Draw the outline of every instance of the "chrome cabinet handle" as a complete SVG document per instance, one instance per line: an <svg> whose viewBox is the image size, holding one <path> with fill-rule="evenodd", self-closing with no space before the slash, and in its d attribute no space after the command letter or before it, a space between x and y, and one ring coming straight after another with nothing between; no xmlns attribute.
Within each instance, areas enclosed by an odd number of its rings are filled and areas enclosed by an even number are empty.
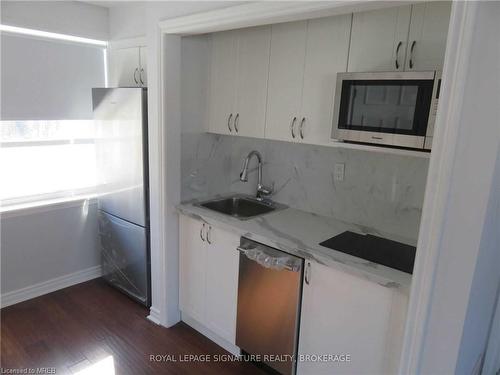
<svg viewBox="0 0 500 375"><path fill-rule="evenodd" d="M411 45L410 52L409 68L412 69L414 64L413 63L413 54L414 48L416 44L416 40L414 40Z"/></svg>
<svg viewBox="0 0 500 375"><path fill-rule="evenodd" d="M298 117L293 117L293 118L290 125L291 134L293 139L295 139L296 135L295 136L294 126L296 122L297 118Z"/></svg>
<svg viewBox="0 0 500 375"><path fill-rule="evenodd" d="M200 229L200 237L203 242L205 242L205 239L203 235L205 227L205 223L203 223L202 227Z"/></svg>
<svg viewBox="0 0 500 375"><path fill-rule="evenodd" d="M139 71L137 67L134 71L133 77L135 84L138 84L139 82L137 79L136 75Z"/></svg>
<svg viewBox="0 0 500 375"><path fill-rule="evenodd" d="M206 234L206 239L208 243L208 244L212 244L211 239L211 233L212 227L210 226L208 226L208 230Z"/></svg>
<svg viewBox="0 0 500 375"><path fill-rule="evenodd" d="M234 120L234 124L233 126L235 130L236 133L240 132L239 131L238 125L239 123L239 113L237 113Z"/></svg>
<svg viewBox="0 0 500 375"><path fill-rule="evenodd" d="M309 285L310 283L310 278L311 266L310 262L307 262L306 266L305 271L304 279L306 284Z"/></svg>
<svg viewBox="0 0 500 375"><path fill-rule="evenodd" d="M306 119L307 118L303 117L300 124L299 129L300 138L303 139L304 139L304 136L303 129Z"/></svg>
<svg viewBox="0 0 500 375"><path fill-rule="evenodd" d="M228 128L230 133L232 133L232 129L230 124L233 114L231 113L228 118L227 125Z"/></svg>
<svg viewBox="0 0 500 375"><path fill-rule="evenodd" d="M395 65L396 69L399 69L399 60L398 62L399 58L399 50L402 45L402 41L399 41L399 42L396 49L396 54Z"/></svg>
<svg viewBox="0 0 500 375"><path fill-rule="evenodd" d="M139 76L140 81L141 85L144 85L144 82L142 76L143 76L144 70L145 69L141 68Z"/></svg>

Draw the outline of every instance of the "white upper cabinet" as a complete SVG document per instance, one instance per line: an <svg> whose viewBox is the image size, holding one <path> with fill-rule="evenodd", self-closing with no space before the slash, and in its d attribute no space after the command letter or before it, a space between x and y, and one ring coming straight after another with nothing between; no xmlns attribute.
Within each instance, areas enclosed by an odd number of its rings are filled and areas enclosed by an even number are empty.
<svg viewBox="0 0 500 375"><path fill-rule="evenodd" d="M365 12L354 13L353 18L348 70L352 72L365 71L410 71L441 70L443 64L451 6L451 2L446 1L415 4Z"/></svg>
<svg viewBox="0 0 500 375"><path fill-rule="evenodd" d="M330 139L334 92L337 73L346 71L348 57L351 14L333 17L285 24L273 25L272 33L266 129L266 138L318 144L327 144Z"/></svg>
<svg viewBox="0 0 500 375"><path fill-rule="evenodd" d="M411 14L411 5L396 7L378 10L355 13L353 15L351 41L349 56L348 71L353 72L386 71L398 71L404 69L409 25Z"/></svg>
<svg viewBox="0 0 500 375"><path fill-rule="evenodd" d="M266 138L291 141L298 140L298 125L301 105L305 55L306 51L307 21L295 22L272 25L271 48L267 101L267 113L265 134Z"/></svg>
<svg viewBox="0 0 500 375"><path fill-rule="evenodd" d="M109 80L108 85L111 87L146 87L146 47L133 47L129 48L108 49L108 60Z"/></svg>
<svg viewBox="0 0 500 375"><path fill-rule="evenodd" d="M451 2L432 2L428 3L413 4L412 8L412 13L408 41L408 45L406 61L406 70L422 71L429 70L440 70L443 66L451 8Z"/></svg>
<svg viewBox="0 0 500 375"><path fill-rule="evenodd" d="M142 86L147 86L147 47L140 47L139 49L140 63L140 73L139 78Z"/></svg>
<svg viewBox="0 0 500 375"><path fill-rule="evenodd" d="M211 49L210 99L209 106L209 111L210 115L209 122L209 130L214 133L229 134L234 132L233 123L234 119L234 115L233 111L235 102L236 84L236 31L225 32L212 34Z"/></svg>
<svg viewBox="0 0 500 375"><path fill-rule="evenodd" d="M210 108L209 131L216 133L260 137L264 137L265 118L270 41L270 26L260 27L212 34L211 72L210 79Z"/></svg>
<svg viewBox="0 0 500 375"><path fill-rule="evenodd" d="M140 64L139 55L136 48L125 48L121 49L111 49L108 51L109 57L109 87L135 87L138 83L138 72L137 70Z"/></svg>
<svg viewBox="0 0 500 375"><path fill-rule="evenodd" d="M237 89L236 94L237 101L235 109L234 128L238 135L258 137L263 137L264 133L266 113L267 87L269 64L269 59L271 36L271 28L268 26L243 30L239 32L238 39Z"/></svg>
<svg viewBox="0 0 500 375"><path fill-rule="evenodd" d="M334 94L336 82L336 73L345 72L347 68L351 22L351 14L308 21L306 51L303 85L302 104L298 126L298 137L303 143L324 144L329 144L332 124Z"/></svg>

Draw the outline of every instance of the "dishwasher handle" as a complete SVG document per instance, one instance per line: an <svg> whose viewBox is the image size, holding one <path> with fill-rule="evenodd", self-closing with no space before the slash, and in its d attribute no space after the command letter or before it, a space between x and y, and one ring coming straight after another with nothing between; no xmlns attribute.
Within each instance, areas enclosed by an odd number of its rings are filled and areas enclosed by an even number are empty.
<svg viewBox="0 0 500 375"><path fill-rule="evenodd" d="M277 270L287 270L293 272L300 272L302 267L302 263L301 259L287 254L263 247L242 247L240 246L236 248L249 259L256 262L266 268ZM271 252L274 254L269 254Z"/></svg>

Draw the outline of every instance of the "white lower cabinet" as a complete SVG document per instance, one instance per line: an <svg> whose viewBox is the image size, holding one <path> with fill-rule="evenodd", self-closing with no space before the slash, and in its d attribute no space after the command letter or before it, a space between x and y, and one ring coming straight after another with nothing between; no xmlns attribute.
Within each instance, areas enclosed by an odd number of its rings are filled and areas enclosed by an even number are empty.
<svg viewBox="0 0 500 375"><path fill-rule="evenodd" d="M389 288L339 270L316 263L307 261L304 279L298 354L297 375L312 374L316 375L323 374L396 374L399 361L400 349L406 313L406 295L393 288Z"/></svg>
<svg viewBox="0 0 500 375"><path fill-rule="evenodd" d="M179 283L180 291L179 298L180 310L188 314L193 318L200 322L204 322L205 312L205 275L206 253L206 247L205 243L202 239L203 228L202 223L185 216L180 216L180 255L179 253L180 267Z"/></svg>
<svg viewBox="0 0 500 375"><path fill-rule="evenodd" d="M235 344L239 254L236 249L239 244L239 236L214 227L209 224L181 215L180 220L180 293L179 298L180 310L231 344Z"/></svg>
<svg viewBox="0 0 500 375"><path fill-rule="evenodd" d="M239 253L236 249L239 245L240 237L231 233L222 230L218 228L209 227L209 237L206 239L212 243L207 244L206 271L206 310L205 321L208 328L231 343L235 344L236 326L237 300L239 262Z"/></svg>

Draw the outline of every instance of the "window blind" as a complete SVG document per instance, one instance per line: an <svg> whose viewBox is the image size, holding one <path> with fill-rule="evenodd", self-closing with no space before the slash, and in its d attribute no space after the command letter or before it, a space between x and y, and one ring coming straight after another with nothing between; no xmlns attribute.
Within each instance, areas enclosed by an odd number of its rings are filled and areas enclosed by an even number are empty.
<svg viewBox="0 0 500 375"><path fill-rule="evenodd" d="M91 87L104 87L105 81L104 48L96 46L15 34L3 33L0 37L1 59L1 120L83 120L92 119Z"/></svg>

